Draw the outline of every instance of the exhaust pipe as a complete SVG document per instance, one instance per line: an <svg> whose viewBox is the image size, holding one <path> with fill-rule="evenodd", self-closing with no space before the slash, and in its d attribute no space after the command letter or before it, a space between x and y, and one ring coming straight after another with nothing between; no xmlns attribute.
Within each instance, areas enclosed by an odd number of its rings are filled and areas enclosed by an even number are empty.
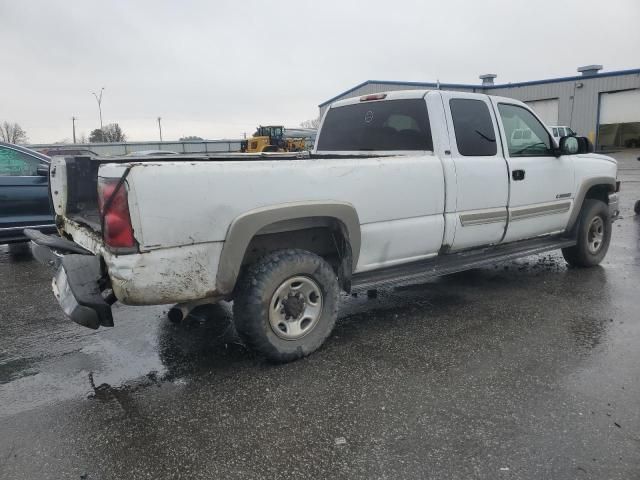
<svg viewBox="0 0 640 480"><path fill-rule="evenodd" d="M207 297L201 299L177 304L172 307L167 314L169 320L174 324L178 324L184 321L189 315L193 309L201 305L217 303L221 298L217 296Z"/></svg>

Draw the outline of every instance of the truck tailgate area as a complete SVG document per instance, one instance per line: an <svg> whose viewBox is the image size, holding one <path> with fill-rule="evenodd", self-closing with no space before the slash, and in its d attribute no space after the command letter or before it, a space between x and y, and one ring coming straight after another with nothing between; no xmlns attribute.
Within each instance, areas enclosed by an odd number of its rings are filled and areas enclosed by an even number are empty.
<svg viewBox="0 0 640 480"><path fill-rule="evenodd" d="M55 158L52 163L51 172L51 194L56 215L60 217L65 217L80 225L84 225L95 232L100 232L101 226L98 204L98 197L97 190L99 162L89 157L67 157L63 158Z"/></svg>

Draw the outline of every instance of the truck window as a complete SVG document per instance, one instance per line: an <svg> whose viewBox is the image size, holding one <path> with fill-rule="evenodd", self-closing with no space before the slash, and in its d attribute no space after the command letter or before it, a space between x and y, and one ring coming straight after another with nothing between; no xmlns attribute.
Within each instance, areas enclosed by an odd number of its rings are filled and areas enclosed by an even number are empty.
<svg viewBox="0 0 640 480"><path fill-rule="evenodd" d="M450 99L450 106L457 146L459 153L464 156L493 156L497 154L497 149L495 133L490 114L486 103L480 100L468 99Z"/></svg>
<svg viewBox="0 0 640 480"><path fill-rule="evenodd" d="M0 176L33 176L37 175L37 169L41 162L39 160L24 153L13 149L0 146Z"/></svg>
<svg viewBox="0 0 640 480"><path fill-rule="evenodd" d="M553 128L552 131L553 131L553 135L554 137L558 137L559 136L558 134L558 130L557 128Z"/></svg>
<svg viewBox="0 0 640 480"><path fill-rule="evenodd" d="M551 138L547 130L533 114L528 110L520 106L511 104L499 103L498 109L505 132L509 154L512 157L525 156L553 156L553 151L551 147ZM517 139L512 134L518 130L522 131L522 137Z"/></svg>
<svg viewBox="0 0 640 480"><path fill-rule="evenodd" d="M332 108L327 113L320 132L317 150L322 151L391 151L414 150L433 150L432 140L427 109L424 99L401 99L393 100L361 103Z"/></svg>

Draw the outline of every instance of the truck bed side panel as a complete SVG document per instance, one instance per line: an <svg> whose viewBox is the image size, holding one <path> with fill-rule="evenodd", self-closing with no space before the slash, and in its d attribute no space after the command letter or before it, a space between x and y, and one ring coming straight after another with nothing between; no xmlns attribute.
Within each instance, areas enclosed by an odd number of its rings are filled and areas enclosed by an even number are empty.
<svg viewBox="0 0 640 480"><path fill-rule="evenodd" d="M357 269L365 269L374 265L399 262L436 253L440 248L443 234L444 186L442 168L439 158L430 153L416 152L412 155L377 158L350 158L238 162L146 163L133 166L128 177L130 209L136 237L142 251L193 244L224 241L229 226L236 217L255 208L292 202L317 201L339 201L353 204L360 219L362 235L361 259ZM123 165L102 165L100 176L121 176ZM401 234L408 227L412 233Z"/></svg>

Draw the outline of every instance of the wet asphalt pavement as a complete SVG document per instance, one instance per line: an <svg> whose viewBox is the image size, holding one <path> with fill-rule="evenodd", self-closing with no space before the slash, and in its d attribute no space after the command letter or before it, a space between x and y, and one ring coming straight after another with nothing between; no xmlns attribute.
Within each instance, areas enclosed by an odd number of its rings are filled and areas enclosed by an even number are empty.
<svg viewBox="0 0 640 480"><path fill-rule="evenodd" d="M616 155L620 161L622 219L614 224L613 242L603 265L589 270L569 269L558 252L446 277L415 286L382 289L376 299L345 297L336 329L324 347L311 357L288 365L269 365L245 350L234 334L229 305L202 308L188 325L174 326L166 318L167 307L121 307L116 311L116 328L90 331L65 320L50 290L51 274L28 255L16 259L0 248L0 479L285 478L640 479L640 218L632 214L633 203L640 198L640 163L636 152Z"/></svg>

